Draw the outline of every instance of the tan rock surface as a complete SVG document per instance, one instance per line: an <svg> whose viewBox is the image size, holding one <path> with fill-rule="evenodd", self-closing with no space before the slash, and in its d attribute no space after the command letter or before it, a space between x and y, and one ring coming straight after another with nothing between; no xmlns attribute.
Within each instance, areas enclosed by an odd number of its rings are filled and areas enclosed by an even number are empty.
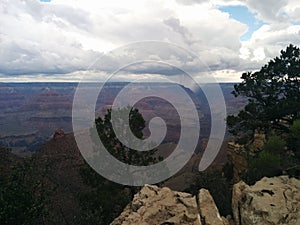
<svg viewBox="0 0 300 225"><path fill-rule="evenodd" d="M205 225L226 225L230 223L227 220L227 219L221 217L218 210L217 206L215 204L214 200L207 189L202 189L199 191L198 198L198 203L201 220Z"/></svg>
<svg viewBox="0 0 300 225"><path fill-rule="evenodd" d="M173 191L166 187L162 188L156 186L146 185L140 192L135 195L133 201L125 209L121 215L112 222L112 225L208 225L293 225L300 224L300 180L293 178L289 178L285 176L270 178L264 178L252 186L249 186L242 181L234 185L232 203L233 215L234 221L229 215L226 219L220 215L213 198L210 194L208 190L202 189L199 192L197 198L187 193Z"/></svg>
<svg viewBox="0 0 300 225"><path fill-rule="evenodd" d="M110 224L115 225L161 225L165 224L180 225L201 225L200 219L198 214L197 203L195 197L187 193L173 191L168 188L159 188L156 186L147 185L138 193L134 197L132 203L128 205L118 218L117 218Z"/></svg>
<svg viewBox="0 0 300 225"><path fill-rule="evenodd" d="M198 200L190 194L182 192L173 191L166 187L162 188L155 186L147 185L138 193L134 196L133 201L124 210L119 217L114 220L111 225L186 225L228 225L230 224L226 218L221 217L213 199L208 190L202 189L199 191Z"/></svg>
<svg viewBox="0 0 300 225"><path fill-rule="evenodd" d="M240 182L233 187L233 199L232 203L234 219L237 225L293 225L300 224L300 180L293 178L289 178L285 175L280 177L268 178L264 178L252 186L247 186L244 182Z"/></svg>
<svg viewBox="0 0 300 225"><path fill-rule="evenodd" d="M247 170L248 166L247 158L246 156L247 154L244 146L233 142L229 142L227 148L227 156L229 160L233 165L233 179L235 184L241 180L240 175Z"/></svg>

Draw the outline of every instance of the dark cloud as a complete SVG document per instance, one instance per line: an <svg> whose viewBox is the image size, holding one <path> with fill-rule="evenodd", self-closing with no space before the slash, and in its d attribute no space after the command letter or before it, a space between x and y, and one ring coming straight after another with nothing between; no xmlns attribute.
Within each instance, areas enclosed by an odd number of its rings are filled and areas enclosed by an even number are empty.
<svg viewBox="0 0 300 225"><path fill-rule="evenodd" d="M181 70L173 66L161 63L155 62L142 62L144 63L139 63L131 65L129 67L122 69L128 73L133 74L150 74L169 75L177 75L185 73Z"/></svg>
<svg viewBox="0 0 300 225"><path fill-rule="evenodd" d="M193 40L192 34L190 33L188 29L180 24L180 20L177 18L170 18L166 20L164 20L164 23L172 28L174 32L175 32L181 35L184 41L189 45L190 45L196 42L196 40Z"/></svg>

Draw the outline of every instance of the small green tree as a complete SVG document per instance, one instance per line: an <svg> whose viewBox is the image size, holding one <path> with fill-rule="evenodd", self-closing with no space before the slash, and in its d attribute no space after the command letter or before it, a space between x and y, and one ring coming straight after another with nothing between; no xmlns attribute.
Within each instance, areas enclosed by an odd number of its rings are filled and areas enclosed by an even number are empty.
<svg viewBox="0 0 300 225"><path fill-rule="evenodd" d="M288 163L286 167L286 170L289 175L294 176L298 178L300 178L300 120L298 119L299 120L295 120L290 128L290 132L287 141L289 150L291 150L289 155L287 158Z"/></svg>
<svg viewBox="0 0 300 225"><path fill-rule="evenodd" d="M279 137L275 135L270 136L267 141L264 145L263 148L264 151L268 152L272 152L276 154L285 154L284 149L285 151L286 144L284 140L283 140Z"/></svg>
<svg viewBox="0 0 300 225"><path fill-rule="evenodd" d="M253 184L257 181L266 176L269 177L274 177L272 176L280 175L282 171L281 164L281 160L279 154L274 153L264 150L261 152L256 156L250 160L250 164L247 172L244 178L248 184Z"/></svg>
<svg viewBox="0 0 300 225"><path fill-rule="evenodd" d="M292 125L290 128L290 133L289 144L290 150L291 148L294 152L297 158L300 159L300 120L296 120Z"/></svg>
<svg viewBox="0 0 300 225"><path fill-rule="evenodd" d="M300 139L300 120L296 120L296 122L295 120L290 128L291 134L292 137L296 139Z"/></svg>
<svg viewBox="0 0 300 225"><path fill-rule="evenodd" d="M110 224L114 218L116 218L122 211L125 206L132 200L133 196L139 189L138 187L126 186L109 181L102 177L94 171L87 165L82 171L82 176L85 181L91 188L91 190L85 193L80 194L81 216L78 223L81 224L96 224L103 225ZM155 155L157 150L155 149L144 152L140 152L129 148L124 144L119 141L113 129L112 122L112 111L108 110L103 119L100 117L95 120L95 124L99 137L107 151L117 159L128 164L133 165L146 166L155 163L162 159ZM143 130L145 127L145 121L137 109L133 108L124 108L116 111L117 115L119 114L120 118L129 111L129 126L132 133L139 139L143 139ZM124 128L124 134L120 134L125 136L128 131Z"/></svg>
<svg viewBox="0 0 300 225"><path fill-rule="evenodd" d="M128 148L125 144L120 142L117 137L113 128L111 118L112 111L109 109L104 117L104 119L100 117L95 120L96 128L100 138L106 149L116 158L121 161L131 165L145 166L156 163L158 159L155 155L157 148L149 151L141 152ZM144 136L143 131L145 127L145 121L142 115L140 114L138 109L129 107L123 108L114 112L118 115L116 117L122 118L130 109L129 118L129 126L131 132L139 139L143 139ZM124 128L122 135L126 138L126 132L130 132Z"/></svg>

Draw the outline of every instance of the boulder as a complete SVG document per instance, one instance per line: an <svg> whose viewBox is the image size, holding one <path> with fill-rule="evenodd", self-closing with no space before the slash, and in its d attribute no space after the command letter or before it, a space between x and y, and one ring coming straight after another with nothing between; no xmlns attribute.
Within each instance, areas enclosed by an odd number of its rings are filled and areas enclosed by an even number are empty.
<svg viewBox="0 0 300 225"><path fill-rule="evenodd" d="M231 225L226 218L221 217L213 199L208 190L203 189L199 190L198 199L190 194L182 192L173 191L166 187L160 188L156 186L148 185L142 188L140 192L135 195L133 200L125 209L120 216L113 221L110 225Z"/></svg>
<svg viewBox="0 0 300 225"><path fill-rule="evenodd" d="M300 181L294 178L290 178L286 176L279 176L281 177L268 178L264 178L252 186L249 186L243 182L240 182L234 185L233 192L232 204L234 220L237 225L293 225L300 224Z"/></svg>
<svg viewBox="0 0 300 225"><path fill-rule="evenodd" d="M229 215L226 219L220 215L213 198L207 189L201 189L196 197L190 194L181 192L173 191L166 187L160 188L156 186L148 185L144 187L135 195L133 200L125 209L118 218L117 218L110 224L115 225L209 225L293 225L300 224L300 180L283 176L271 178L264 178L251 187L242 181L233 186L233 199L232 197L233 221Z"/></svg>
<svg viewBox="0 0 300 225"><path fill-rule="evenodd" d="M229 225L229 222L224 218L220 216L218 209L213 199L208 190L204 189L202 189L199 191L198 198L198 203L201 220L204 225Z"/></svg>
<svg viewBox="0 0 300 225"><path fill-rule="evenodd" d="M186 193L173 191L166 187L162 188L155 186L147 185L142 188L140 192L135 195L133 200L125 209L118 218L115 219L110 225L165 225L202 225L200 219L198 212L197 202L195 197L190 194Z"/></svg>

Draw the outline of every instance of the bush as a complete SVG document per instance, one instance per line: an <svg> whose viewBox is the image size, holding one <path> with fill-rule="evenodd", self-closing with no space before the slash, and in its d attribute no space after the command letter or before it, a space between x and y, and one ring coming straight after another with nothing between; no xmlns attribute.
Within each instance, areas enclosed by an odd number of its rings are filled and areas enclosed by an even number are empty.
<svg viewBox="0 0 300 225"><path fill-rule="evenodd" d="M300 137L300 119L296 120L295 120L290 128L291 135L292 137L298 139L299 141Z"/></svg>
<svg viewBox="0 0 300 225"><path fill-rule="evenodd" d="M251 159L250 161L249 168L246 174L245 178L247 183L251 185L255 183L257 181L266 176L268 177L272 177L278 175L280 175L282 171L281 168L281 160L279 155L278 154L269 152L270 151L263 150L263 151L259 153L257 157Z"/></svg>
<svg viewBox="0 0 300 225"><path fill-rule="evenodd" d="M284 149L286 145L285 141L284 141L280 138L279 137L274 135L274 136L269 137L268 141L264 144L263 150L267 152L272 152L278 154L280 154L284 152Z"/></svg>
<svg viewBox="0 0 300 225"><path fill-rule="evenodd" d="M295 154L297 159L299 159L300 157L300 120L295 120L290 128L290 135L288 143L289 144L289 148L294 151Z"/></svg>

